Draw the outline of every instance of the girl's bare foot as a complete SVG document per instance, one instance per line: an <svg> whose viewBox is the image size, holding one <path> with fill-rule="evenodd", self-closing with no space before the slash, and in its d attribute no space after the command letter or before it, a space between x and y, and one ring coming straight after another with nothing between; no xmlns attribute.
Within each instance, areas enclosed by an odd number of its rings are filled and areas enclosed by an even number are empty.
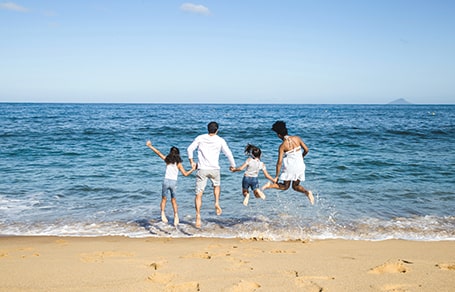
<svg viewBox="0 0 455 292"><path fill-rule="evenodd" d="M249 199L249 194L247 194L244 199L243 201L243 205L246 206L248 205Z"/></svg>
<svg viewBox="0 0 455 292"><path fill-rule="evenodd" d="M268 182L260 189L265 190L271 187L272 183L270 182Z"/></svg>
<svg viewBox="0 0 455 292"><path fill-rule="evenodd" d="M264 193L259 189L257 189L256 188L255 193L256 198L262 198L260 199L265 200L265 198L266 198Z"/></svg>
<svg viewBox="0 0 455 292"><path fill-rule="evenodd" d="M162 222L167 223L168 223L168 220L164 212L161 212L161 218Z"/></svg>
<svg viewBox="0 0 455 292"><path fill-rule="evenodd" d="M178 226L179 222L179 216L176 214L174 217L174 226Z"/></svg>

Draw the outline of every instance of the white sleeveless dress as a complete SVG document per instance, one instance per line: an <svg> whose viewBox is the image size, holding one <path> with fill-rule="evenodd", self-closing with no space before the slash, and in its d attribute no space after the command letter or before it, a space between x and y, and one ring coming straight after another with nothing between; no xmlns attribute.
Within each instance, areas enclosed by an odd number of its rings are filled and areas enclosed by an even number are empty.
<svg viewBox="0 0 455 292"><path fill-rule="evenodd" d="M289 151L284 154L282 170L280 176L280 180L287 181L294 181L298 180L303 181L305 180L305 170L306 168L302 154L302 150L300 146L299 146Z"/></svg>

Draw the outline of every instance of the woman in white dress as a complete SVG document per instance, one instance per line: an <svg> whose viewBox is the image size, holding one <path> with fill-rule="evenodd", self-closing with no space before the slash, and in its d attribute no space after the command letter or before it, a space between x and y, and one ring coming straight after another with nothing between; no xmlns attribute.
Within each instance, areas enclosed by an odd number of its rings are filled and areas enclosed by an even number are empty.
<svg viewBox="0 0 455 292"><path fill-rule="evenodd" d="M273 124L272 129L282 141L278 151L278 157L276 167L275 183L268 183L262 187L263 190L273 188L273 189L286 190L290 187L292 181L292 188L296 191L306 194L311 204L314 205L314 197L312 191L304 188L300 183L300 182L305 180L305 168L304 157L308 154L309 150L303 141L299 136L290 136L286 127L286 123L282 121L278 121ZM283 182L279 182L280 179Z"/></svg>

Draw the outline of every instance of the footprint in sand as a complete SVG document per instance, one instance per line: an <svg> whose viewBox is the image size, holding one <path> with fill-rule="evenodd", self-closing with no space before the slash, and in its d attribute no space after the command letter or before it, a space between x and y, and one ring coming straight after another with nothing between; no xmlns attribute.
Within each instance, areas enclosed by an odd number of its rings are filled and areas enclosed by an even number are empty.
<svg viewBox="0 0 455 292"><path fill-rule="evenodd" d="M435 266L442 270L448 270L455 271L455 263L440 263L442 264L438 264Z"/></svg>
<svg viewBox="0 0 455 292"><path fill-rule="evenodd" d="M222 291L231 292L237 292L256 291L259 287L260 289L261 285L255 282L251 282L242 280L233 286Z"/></svg>
<svg viewBox="0 0 455 292"><path fill-rule="evenodd" d="M200 285L198 282L192 281L193 282L188 282L176 284L169 284L165 287L163 291L166 292L181 292L196 291L200 291Z"/></svg>
<svg viewBox="0 0 455 292"><path fill-rule="evenodd" d="M304 291L323 291L323 287L322 287L317 283L314 281L327 281L336 279L334 277L324 276L303 276L297 271L288 271L284 273L287 274L290 278L295 278L295 282L296 286L304 289Z"/></svg>
<svg viewBox="0 0 455 292"><path fill-rule="evenodd" d="M163 284L167 284L171 282L174 278L175 276L174 274L166 273L154 273L148 277L148 280L152 281L154 283Z"/></svg>
<svg viewBox="0 0 455 292"><path fill-rule="evenodd" d="M35 257L39 257L40 255L40 253L36 252L36 250L35 249L31 247L26 247L28 248L20 248L16 251L18 251L22 254L21 255L20 257L24 259L26 258Z"/></svg>
<svg viewBox="0 0 455 292"><path fill-rule="evenodd" d="M21 258L24 259L34 257L39 257L40 255L41 254L34 249L35 248L28 247L26 248L20 248L12 250L4 250L0 251L0 258L3 258L11 256L16 257L16 256Z"/></svg>
<svg viewBox="0 0 455 292"><path fill-rule="evenodd" d="M405 260L390 260L385 263L379 266L373 268L369 270L369 273L375 274L396 273L406 273L411 270L409 268L404 265L407 264L411 264L413 263Z"/></svg>
<svg viewBox="0 0 455 292"><path fill-rule="evenodd" d="M205 252L201 253L194 253L180 257L183 258L194 258L207 259L211 259L212 257L213 256L208 253L210 252Z"/></svg>
<svg viewBox="0 0 455 292"><path fill-rule="evenodd" d="M310 280L302 278L296 278L295 283L297 287L302 288L302 291L311 291L317 292L324 291L323 287L322 287L318 284Z"/></svg>
<svg viewBox="0 0 455 292"><path fill-rule="evenodd" d="M102 251L104 252L85 253L80 255L80 260L86 263L102 263L108 258L119 258L132 257L135 255L132 253L121 252L109 251Z"/></svg>
<svg viewBox="0 0 455 292"><path fill-rule="evenodd" d="M236 271L240 270L251 271L253 270L253 267L250 266L248 261L243 261L245 260L229 257L225 259L226 261L227 262L231 264L231 265L225 267L225 270L230 271Z"/></svg>

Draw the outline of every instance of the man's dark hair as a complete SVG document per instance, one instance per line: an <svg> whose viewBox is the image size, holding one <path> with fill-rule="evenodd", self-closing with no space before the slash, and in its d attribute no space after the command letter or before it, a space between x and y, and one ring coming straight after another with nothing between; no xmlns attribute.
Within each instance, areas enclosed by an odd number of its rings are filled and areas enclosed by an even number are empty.
<svg viewBox="0 0 455 292"><path fill-rule="evenodd" d="M273 124L272 129L272 130L276 132L278 134L284 137L284 136L288 135L288 131L286 127L286 123L283 121L277 121Z"/></svg>
<svg viewBox="0 0 455 292"><path fill-rule="evenodd" d="M214 122L210 122L207 127L208 131L208 133L213 134L214 132L215 134L218 129L218 123L213 121Z"/></svg>

